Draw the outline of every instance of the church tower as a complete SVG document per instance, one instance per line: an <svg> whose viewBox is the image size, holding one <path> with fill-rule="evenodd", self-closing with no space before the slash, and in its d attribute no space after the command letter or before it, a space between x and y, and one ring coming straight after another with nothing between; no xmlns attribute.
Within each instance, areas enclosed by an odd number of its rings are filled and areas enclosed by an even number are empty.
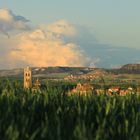
<svg viewBox="0 0 140 140"><path fill-rule="evenodd" d="M32 86L32 73L31 68L28 67L24 69L24 88L27 89L31 88Z"/></svg>

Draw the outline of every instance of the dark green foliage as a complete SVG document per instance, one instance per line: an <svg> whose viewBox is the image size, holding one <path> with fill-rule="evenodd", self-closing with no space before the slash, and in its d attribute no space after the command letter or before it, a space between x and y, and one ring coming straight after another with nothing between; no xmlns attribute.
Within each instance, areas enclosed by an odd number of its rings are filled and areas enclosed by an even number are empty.
<svg viewBox="0 0 140 140"><path fill-rule="evenodd" d="M1 81L0 88L0 138L3 140L94 140L92 139L99 140L140 140L140 95L130 95L122 97L120 96L107 96L103 95L99 96L94 95L84 96L67 96L67 92L75 86L75 84L62 82L49 82L45 84L42 93L32 93L31 90L27 91L22 89L22 84L18 81L9 81L7 80Z"/></svg>

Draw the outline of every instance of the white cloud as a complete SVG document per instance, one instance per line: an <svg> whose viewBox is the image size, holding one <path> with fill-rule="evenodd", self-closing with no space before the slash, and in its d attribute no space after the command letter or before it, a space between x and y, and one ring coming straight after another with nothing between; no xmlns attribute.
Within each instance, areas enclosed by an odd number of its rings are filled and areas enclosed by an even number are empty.
<svg viewBox="0 0 140 140"><path fill-rule="evenodd" d="M47 66L85 66L89 65L90 61L90 60L80 48L77 44L71 41L65 41L65 36L76 36L77 34L76 35L77 30L75 26L63 20L42 27L39 27L29 31L25 31L13 36L9 39L4 38L4 40L1 39L0 46L0 51L4 52L6 52L1 54L2 58L0 61L0 65L8 68L11 67L23 67L27 65L40 67Z"/></svg>
<svg viewBox="0 0 140 140"><path fill-rule="evenodd" d="M10 52L10 55L16 67L16 63L17 64L23 65L22 64L24 61L24 65L38 66L42 67L43 66L86 66L89 61L89 60L80 49L77 45L71 42L67 43L64 42L61 38L62 37L59 38L54 35L53 36L54 29L51 33L51 29L48 33L48 31L44 31L40 29L35 29L35 30L31 32L27 32L22 34L18 36L18 40L20 40L20 42L15 48L15 49ZM51 36L48 36L48 34L51 34Z"/></svg>
<svg viewBox="0 0 140 140"><path fill-rule="evenodd" d="M99 58L93 58L95 59L91 61L90 66L90 67L94 68L98 67L96 65L102 60Z"/></svg>
<svg viewBox="0 0 140 140"><path fill-rule="evenodd" d="M41 28L47 30L48 32L52 32L50 33L60 36L58 35L72 36L76 35L77 30L75 26L72 24L64 20L60 20L58 21L57 21L53 23L46 26L47 25L42 25Z"/></svg>
<svg viewBox="0 0 140 140"><path fill-rule="evenodd" d="M28 20L24 17L13 14L13 12L7 9L0 9L0 32L8 36L9 31L14 31L11 38L9 39L6 38L1 36L0 41L0 53L1 57L0 62L0 67L10 68L13 67L23 67L27 65L40 67L45 66L89 66L91 62L89 57L86 56L84 51L77 45L76 41L73 40L73 38L77 38L78 35L79 37L79 29L74 25L64 20L57 21L51 24L45 25L40 26L33 29L28 30L29 28L27 24ZM19 30L18 34L17 34L16 30ZM83 38L85 38L84 35ZM81 36L80 39L81 41Z"/></svg>
<svg viewBox="0 0 140 140"><path fill-rule="evenodd" d="M28 20L21 16L17 15L16 15L11 11L7 9L0 9L0 32L8 36L9 36L8 33L9 31L16 30L25 30L29 28L27 24Z"/></svg>

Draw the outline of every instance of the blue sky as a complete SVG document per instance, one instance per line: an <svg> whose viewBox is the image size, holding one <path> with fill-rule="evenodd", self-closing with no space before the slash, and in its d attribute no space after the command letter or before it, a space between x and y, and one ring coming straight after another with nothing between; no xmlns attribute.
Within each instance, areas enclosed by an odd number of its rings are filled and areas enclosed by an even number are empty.
<svg viewBox="0 0 140 140"><path fill-rule="evenodd" d="M104 1L98 0L85 0L87 1L73 0L69 1L63 0L59 1L53 0L40 0L42 1L28 0L14 0L10 1L6 0L1 0L1 5L2 9L4 7L12 9L15 12L30 18L33 22L42 23L40 22L49 21L53 21L57 19L61 19L63 18L69 20L73 22L92 25L93 24L97 22L97 24L101 23L102 21L106 23L112 22L133 22L133 20L138 21L140 22L140 20L136 20L140 17L139 12L140 12L139 8L140 2L139 0L116 0L118 1L108 0Z"/></svg>
<svg viewBox="0 0 140 140"><path fill-rule="evenodd" d="M30 20L31 20L33 24L40 24L44 23L53 22L57 20L64 19L76 24L78 24L90 27L91 29L97 33L96 35L98 39L102 42L108 43L114 45L130 47L138 47L138 46L140 42L139 40L140 30L139 23L140 25L140 11L139 4L140 6L140 1L136 0L119 0L115 1L111 0L102 1L98 0L88 0L84 1L74 0L69 1L63 0L59 1L53 0L44 0L38 1L30 0L24 0L20 1L18 0L14 0L10 1L2 0L1 4L2 6L0 7L4 7L9 8L15 12L16 13L24 16Z"/></svg>
<svg viewBox="0 0 140 140"><path fill-rule="evenodd" d="M71 1L62 0L58 1L58 0L17 0L7 1L9 0L1 0L1 8L7 8L13 11L15 14L20 15L31 21L31 24L35 26L43 24L49 24L62 19L81 27L87 28L91 33L90 40L97 40L92 43L87 42L81 43L80 40L78 45L81 45L81 48L85 50L86 53L90 55L90 57L95 57L104 59L105 57L106 61L105 62L101 60L99 64L100 67L105 67L118 66L122 64L140 62L140 57L137 52L139 51L140 45L140 14L140 1L138 0L69 0ZM117 51L112 51L115 58L112 57L109 61L105 56L112 55L108 50L111 49L117 49ZM121 60L116 56L120 55Z"/></svg>

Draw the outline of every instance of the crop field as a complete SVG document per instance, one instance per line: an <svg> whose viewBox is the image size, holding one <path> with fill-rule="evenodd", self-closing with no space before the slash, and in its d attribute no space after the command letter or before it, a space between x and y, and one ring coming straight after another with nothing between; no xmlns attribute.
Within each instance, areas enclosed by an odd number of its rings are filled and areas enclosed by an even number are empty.
<svg viewBox="0 0 140 140"><path fill-rule="evenodd" d="M42 88L41 92L35 92L35 93L30 90L24 90L23 88L22 81L13 80L8 80L2 79L0 82L0 139L3 140L140 140L140 96L136 94L124 96L113 95L115 96L100 95L90 94L86 96L80 96L77 94L72 96L68 96L67 93L70 90L75 86L75 83L63 82L46 82Z"/></svg>

